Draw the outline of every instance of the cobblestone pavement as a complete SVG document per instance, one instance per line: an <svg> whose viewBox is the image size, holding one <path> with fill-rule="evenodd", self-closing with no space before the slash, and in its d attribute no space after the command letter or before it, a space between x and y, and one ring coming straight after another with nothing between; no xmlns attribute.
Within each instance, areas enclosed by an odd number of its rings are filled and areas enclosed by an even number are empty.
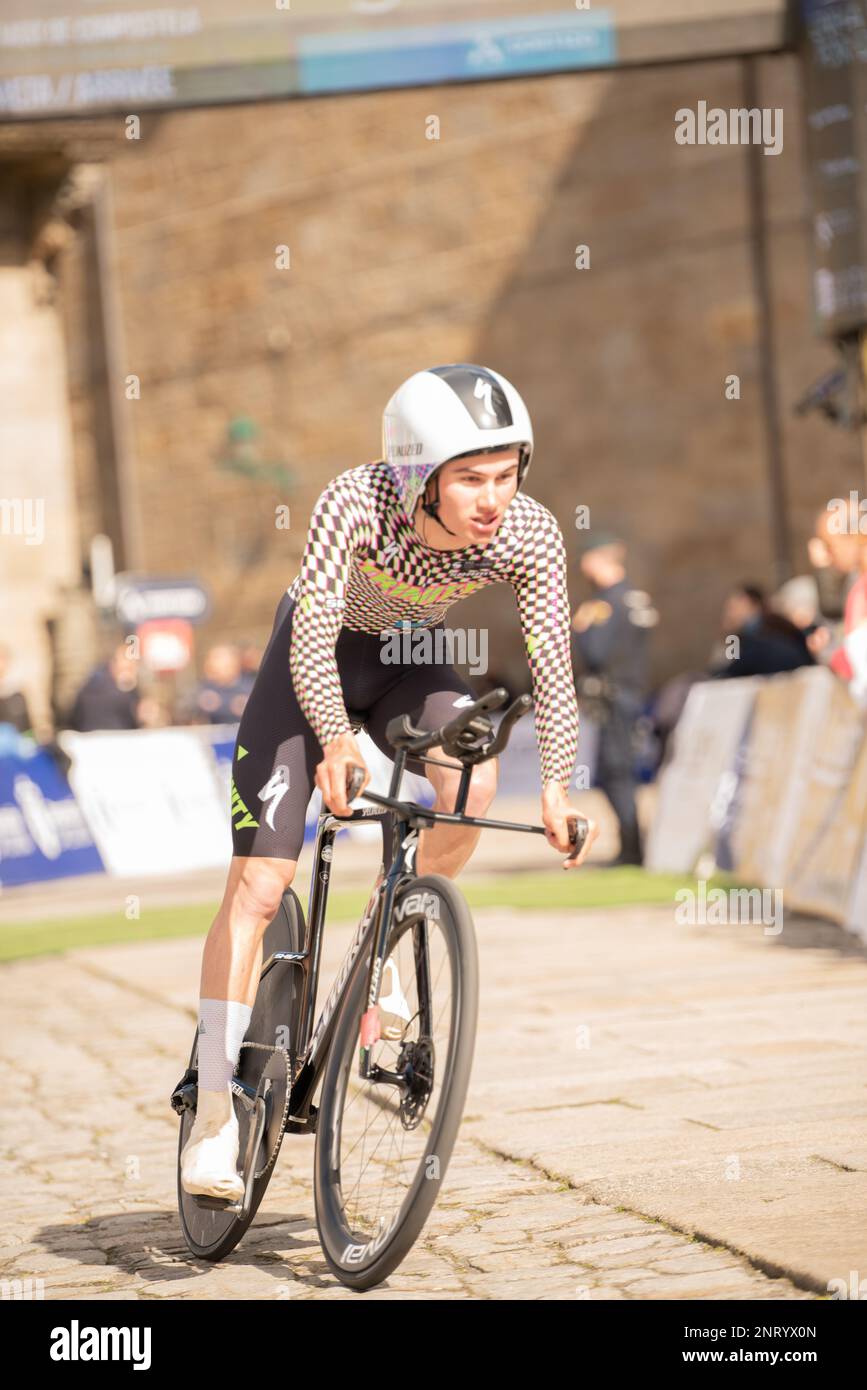
<svg viewBox="0 0 867 1390"><path fill-rule="evenodd" d="M836 949L833 931L789 924L778 939L756 928L678 927L671 908L630 908L570 913L477 912L481 970L480 1016L474 1067L462 1126L439 1200L417 1244L385 1283L361 1296L343 1287L330 1275L317 1242L312 1191L313 1137L287 1135L259 1215L238 1248L218 1266L191 1257L180 1234L175 1194L178 1123L167 1098L185 1066L195 1024L201 939L183 939L97 949L14 963L3 969L5 1004L0 1052L7 1100L0 1153L4 1217L0 1277L48 1299L306 1299L808 1299L824 1296L828 1279L867 1269L867 1239L863 1219L867 1173L864 989L867 965L863 951ZM353 927L329 926L323 963L323 989L340 964Z"/></svg>

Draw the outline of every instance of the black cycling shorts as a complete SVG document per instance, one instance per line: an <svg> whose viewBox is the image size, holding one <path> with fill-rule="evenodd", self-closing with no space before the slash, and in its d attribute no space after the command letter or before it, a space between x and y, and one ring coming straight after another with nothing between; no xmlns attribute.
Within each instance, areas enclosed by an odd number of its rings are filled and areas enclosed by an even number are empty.
<svg viewBox="0 0 867 1390"><path fill-rule="evenodd" d="M232 771L232 831L233 855L298 859L303 843L306 811L315 787L315 769L323 758L323 750L298 703L289 667L289 647L294 604L285 593L277 609L272 634L239 726ZM359 715L369 736L391 760L396 752L384 737L388 721L406 712L415 726L430 732L452 720L462 707L454 703L462 697L478 698L450 664L391 664L381 661L383 645L379 634L366 634L342 628L335 649L345 706L351 718ZM425 775L424 764L409 756L407 770Z"/></svg>

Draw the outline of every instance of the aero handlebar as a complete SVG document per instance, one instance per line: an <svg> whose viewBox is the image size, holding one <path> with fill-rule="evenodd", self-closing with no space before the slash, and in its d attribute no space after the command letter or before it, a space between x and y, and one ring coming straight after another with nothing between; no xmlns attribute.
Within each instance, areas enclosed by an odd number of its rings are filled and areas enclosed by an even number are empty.
<svg viewBox="0 0 867 1390"><path fill-rule="evenodd" d="M408 716L402 715L390 721L385 730L386 737L395 749L417 755L434 746L441 746L444 752L452 754L467 767L498 755L506 747L513 725L532 705L531 697L525 694L518 697L504 714L495 737L491 737L492 726L486 712L501 707L508 699L508 692L502 687L497 687L469 706L449 723L430 733L414 728ZM390 809L420 812L446 821L498 828L511 828L545 834L544 826L519 825L428 811L424 808L371 793L367 799ZM590 828L584 818L571 813L566 819L572 850L566 862L578 858ZM364 781L364 769L351 764L347 772L346 795L349 802L357 795Z"/></svg>

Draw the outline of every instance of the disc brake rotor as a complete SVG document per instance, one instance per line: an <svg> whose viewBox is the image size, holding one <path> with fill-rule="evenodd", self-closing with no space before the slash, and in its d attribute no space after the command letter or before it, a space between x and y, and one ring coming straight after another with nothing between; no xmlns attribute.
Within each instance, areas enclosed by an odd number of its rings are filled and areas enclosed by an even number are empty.
<svg viewBox="0 0 867 1390"><path fill-rule="evenodd" d="M402 1096L399 1109L402 1125L407 1129L415 1128L419 1123L425 1111L433 1088L434 1052L432 1039L425 1035L416 1040L404 1043L401 1049L396 1070L404 1075L407 1085Z"/></svg>

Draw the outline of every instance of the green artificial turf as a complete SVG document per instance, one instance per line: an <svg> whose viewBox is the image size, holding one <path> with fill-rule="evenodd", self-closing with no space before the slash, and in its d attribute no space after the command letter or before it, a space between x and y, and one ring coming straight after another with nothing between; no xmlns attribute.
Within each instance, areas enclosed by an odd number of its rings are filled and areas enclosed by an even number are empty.
<svg viewBox="0 0 867 1390"><path fill-rule="evenodd" d="M457 881L472 908L514 908L538 911L671 903L678 888L695 889L695 879L681 875L647 873L637 867L606 870L589 868L471 877ZM139 918L129 920L120 912L0 924L0 961L56 953L78 948L173 937L205 936L218 906L215 902L144 910ZM360 887L332 890L328 901L328 921L358 920L366 904L370 889ZM728 886L728 880L718 877L709 882L715 886ZM306 909L306 892L301 897Z"/></svg>

